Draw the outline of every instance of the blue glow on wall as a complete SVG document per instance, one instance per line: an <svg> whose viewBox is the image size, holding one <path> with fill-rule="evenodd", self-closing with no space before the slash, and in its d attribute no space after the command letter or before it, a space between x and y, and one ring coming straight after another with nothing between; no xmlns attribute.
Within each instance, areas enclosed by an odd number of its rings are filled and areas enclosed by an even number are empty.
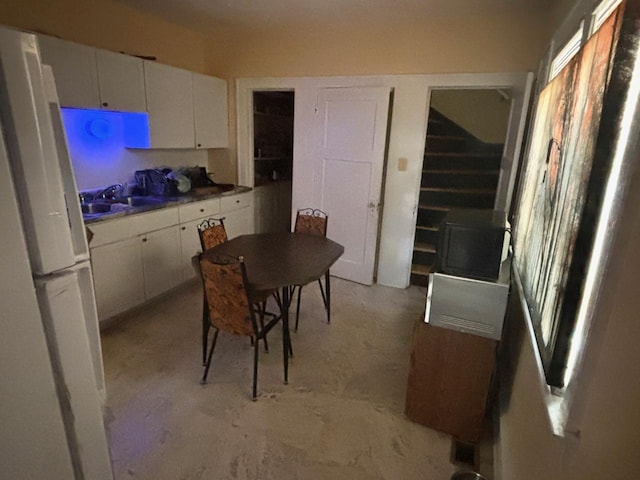
<svg viewBox="0 0 640 480"><path fill-rule="evenodd" d="M93 156L96 161L107 161L115 151L124 148L149 148L150 144L149 139L148 114L135 112L114 112L98 110L62 108L62 116L68 143L71 151L80 151Z"/></svg>

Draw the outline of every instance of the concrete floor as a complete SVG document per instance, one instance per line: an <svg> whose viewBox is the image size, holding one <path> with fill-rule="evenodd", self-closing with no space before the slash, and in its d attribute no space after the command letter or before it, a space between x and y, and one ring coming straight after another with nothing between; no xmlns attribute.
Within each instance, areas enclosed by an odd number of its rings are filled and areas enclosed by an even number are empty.
<svg viewBox="0 0 640 480"><path fill-rule="evenodd" d="M271 353L260 352L257 402L251 401L252 349L248 339L221 333L207 385L198 383L202 373L200 340L201 288L196 281L140 310L124 316L103 332L103 350L107 388L107 425L116 480L133 478L154 480L237 479L399 479L447 480L459 468L451 463L451 437L409 421L403 414L408 370L412 324L423 312L424 290L414 287L404 290L376 286L368 287L333 278L332 282L333 306L332 325L327 325L317 283L304 288L299 332L291 334L295 356L290 361L288 386L283 384L281 329L278 325L269 336Z"/></svg>

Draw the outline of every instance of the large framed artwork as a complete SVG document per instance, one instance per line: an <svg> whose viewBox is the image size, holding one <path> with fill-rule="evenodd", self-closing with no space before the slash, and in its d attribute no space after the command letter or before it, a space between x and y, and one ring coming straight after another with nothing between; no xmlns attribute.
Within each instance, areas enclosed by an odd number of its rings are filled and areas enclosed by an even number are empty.
<svg viewBox="0 0 640 480"><path fill-rule="evenodd" d="M593 177L607 170L606 165L598 165L594 169L594 160L606 93L614 63L614 56L618 41L625 6L619 6L556 77L540 92L532 124L527 157L520 184L520 192L514 227L514 265L520 279L549 385L562 386L565 362L572 329L581 298L586 268L592 249L594 221L584 212L591 196L595 198L605 182ZM607 163L610 159L598 157L596 161Z"/></svg>

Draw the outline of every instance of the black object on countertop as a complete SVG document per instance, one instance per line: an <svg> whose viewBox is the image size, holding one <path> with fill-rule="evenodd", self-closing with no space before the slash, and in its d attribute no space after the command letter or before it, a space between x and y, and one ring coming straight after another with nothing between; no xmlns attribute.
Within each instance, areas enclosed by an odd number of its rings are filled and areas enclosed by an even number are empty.
<svg viewBox="0 0 640 480"><path fill-rule="evenodd" d="M139 170L135 172L136 188L136 194L140 195L171 196L179 195L176 182L167 176L173 171L168 167L163 169L151 169ZM195 188L215 186L219 185L208 177L205 167L189 167L177 169L176 172L187 177L191 183L191 188Z"/></svg>

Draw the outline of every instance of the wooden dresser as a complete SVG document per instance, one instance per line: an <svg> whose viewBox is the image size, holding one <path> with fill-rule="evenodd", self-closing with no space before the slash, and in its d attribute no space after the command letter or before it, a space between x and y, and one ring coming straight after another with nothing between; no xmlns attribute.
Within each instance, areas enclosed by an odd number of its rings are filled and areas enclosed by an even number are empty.
<svg viewBox="0 0 640 480"><path fill-rule="evenodd" d="M437 430L450 434L460 440L471 443L476 443L480 436L495 363L498 341L427 324L420 317L416 322L413 334L405 413L411 420Z"/></svg>

